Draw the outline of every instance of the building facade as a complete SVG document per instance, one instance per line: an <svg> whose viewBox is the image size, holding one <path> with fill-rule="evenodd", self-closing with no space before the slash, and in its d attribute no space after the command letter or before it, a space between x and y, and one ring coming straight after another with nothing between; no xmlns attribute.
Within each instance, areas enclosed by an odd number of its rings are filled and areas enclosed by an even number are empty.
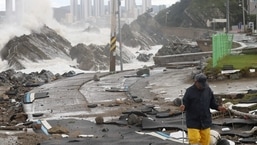
<svg viewBox="0 0 257 145"><path fill-rule="evenodd" d="M142 13L144 13L149 9L152 7L152 1L150 0L142 0Z"/></svg>
<svg viewBox="0 0 257 145"><path fill-rule="evenodd" d="M92 0L81 0L80 3L81 14L81 18L82 20L86 20L87 18L92 17Z"/></svg>
<svg viewBox="0 0 257 145"><path fill-rule="evenodd" d="M126 15L125 16L129 18L136 18L137 7L136 6L135 0L125 0L125 13Z"/></svg>
<svg viewBox="0 0 257 145"><path fill-rule="evenodd" d="M99 17L105 15L105 9L104 0L94 0L94 16Z"/></svg>
<svg viewBox="0 0 257 145"><path fill-rule="evenodd" d="M6 0L6 15L7 17L12 15L13 11L13 0Z"/></svg>
<svg viewBox="0 0 257 145"><path fill-rule="evenodd" d="M74 22L78 21L79 17L78 4L78 0L70 0L70 8L71 18L72 22Z"/></svg>

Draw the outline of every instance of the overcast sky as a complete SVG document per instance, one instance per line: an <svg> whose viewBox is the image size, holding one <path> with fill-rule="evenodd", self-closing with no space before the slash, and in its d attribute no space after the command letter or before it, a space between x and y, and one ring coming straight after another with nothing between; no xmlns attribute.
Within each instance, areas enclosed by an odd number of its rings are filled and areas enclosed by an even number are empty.
<svg viewBox="0 0 257 145"><path fill-rule="evenodd" d="M169 6L179 1L180 0L152 0L152 4L155 5L165 5ZM53 7L57 7L69 5L70 1L71 0L50 0L52 4ZM5 10L5 1L7 0L0 0L0 9L1 11ZM138 3L142 0L136 0ZM107 1L109 0L104 0ZM41 0L43 1L45 0Z"/></svg>

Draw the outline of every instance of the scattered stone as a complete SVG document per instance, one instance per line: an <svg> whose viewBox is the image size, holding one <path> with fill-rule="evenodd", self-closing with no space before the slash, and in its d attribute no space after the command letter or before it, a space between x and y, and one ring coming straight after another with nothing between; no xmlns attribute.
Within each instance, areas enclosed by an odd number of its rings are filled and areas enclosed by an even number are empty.
<svg viewBox="0 0 257 145"><path fill-rule="evenodd" d="M51 128L48 130L48 133L53 134L68 134L69 132L67 129L61 126L55 126Z"/></svg>
<svg viewBox="0 0 257 145"><path fill-rule="evenodd" d="M1 99L5 101L9 100L9 96L5 94L3 94L2 96L1 94Z"/></svg>
<svg viewBox="0 0 257 145"><path fill-rule="evenodd" d="M158 97L154 97L153 99L154 101L158 101L160 99Z"/></svg>
<svg viewBox="0 0 257 145"><path fill-rule="evenodd" d="M70 71L68 72L63 74L63 76L68 77L72 77L76 75L76 72L74 71Z"/></svg>
<svg viewBox="0 0 257 145"><path fill-rule="evenodd" d="M144 113L152 112L152 108L148 107L144 107L140 110Z"/></svg>
<svg viewBox="0 0 257 145"><path fill-rule="evenodd" d="M110 130L108 128L104 128L103 127L102 132L108 132Z"/></svg>
<svg viewBox="0 0 257 145"><path fill-rule="evenodd" d="M255 90L249 89L247 93L249 94L253 94L257 93L257 90Z"/></svg>
<svg viewBox="0 0 257 145"><path fill-rule="evenodd" d="M39 117L44 115L44 113L35 113L31 115L34 117Z"/></svg>
<svg viewBox="0 0 257 145"><path fill-rule="evenodd" d="M103 116L97 116L95 119L96 124L103 124L104 123L104 119Z"/></svg>
<svg viewBox="0 0 257 145"><path fill-rule="evenodd" d="M127 121L129 125L138 125L142 124L142 118L138 116L137 115L132 113L133 114L128 115L128 120Z"/></svg>
<svg viewBox="0 0 257 145"><path fill-rule="evenodd" d="M12 88L5 93L7 95L17 95L18 91L16 89Z"/></svg>
<svg viewBox="0 0 257 145"><path fill-rule="evenodd" d="M218 141L216 145L230 145L229 141L225 139L222 139L218 140Z"/></svg>
<svg viewBox="0 0 257 145"><path fill-rule="evenodd" d="M235 74L230 74L229 77L231 80L236 80L241 78L241 74L239 73L233 73Z"/></svg>
<svg viewBox="0 0 257 145"><path fill-rule="evenodd" d="M137 56L137 60L144 62L148 62L153 55L152 53L150 54L146 54L140 53L138 57Z"/></svg>
<svg viewBox="0 0 257 145"><path fill-rule="evenodd" d="M132 99L138 98L138 96L131 96Z"/></svg>
<svg viewBox="0 0 257 145"><path fill-rule="evenodd" d="M116 105L117 104L124 104L124 101L122 99L118 98L115 100Z"/></svg>
<svg viewBox="0 0 257 145"><path fill-rule="evenodd" d="M88 108L93 108L97 107L97 104L88 104L88 106L87 104Z"/></svg>
<svg viewBox="0 0 257 145"><path fill-rule="evenodd" d="M69 143L80 142L80 140L70 140L68 141Z"/></svg>
<svg viewBox="0 0 257 145"><path fill-rule="evenodd" d="M28 120L28 115L24 113L17 113L15 117L15 120L21 123L26 122L27 118Z"/></svg>
<svg viewBox="0 0 257 145"><path fill-rule="evenodd" d="M145 74L149 76L150 75L150 71L149 68L142 68L140 69L136 72L137 76L141 76Z"/></svg>
<svg viewBox="0 0 257 145"><path fill-rule="evenodd" d="M144 101L140 98L135 98L133 99L135 103L142 103Z"/></svg>
<svg viewBox="0 0 257 145"><path fill-rule="evenodd" d="M198 47L193 46L193 45L180 43L172 43L172 42L167 45L165 45L160 49L158 51L155 55L158 56L171 55L180 54L191 53L202 52L202 50Z"/></svg>
<svg viewBox="0 0 257 145"><path fill-rule="evenodd" d="M109 104L108 107L114 107L121 106L119 104Z"/></svg>
<svg viewBox="0 0 257 145"><path fill-rule="evenodd" d="M93 78L94 81L100 81L100 79L98 75L96 73Z"/></svg>

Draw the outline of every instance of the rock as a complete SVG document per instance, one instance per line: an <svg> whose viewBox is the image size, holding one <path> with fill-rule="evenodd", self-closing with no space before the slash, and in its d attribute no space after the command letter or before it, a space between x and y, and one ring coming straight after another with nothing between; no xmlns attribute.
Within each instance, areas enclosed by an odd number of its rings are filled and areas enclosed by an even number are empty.
<svg viewBox="0 0 257 145"><path fill-rule="evenodd" d="M8 42L5 46L6 47L2 48L0 52L2 60L4 60L8 62L10 68L13 68L17 70L23 69L26 67L21 63L24 59L32 61L30 62L35 62L41 60L48 60L53 58L53 53L56 56L64 58L70 58L69 54L68 53L71 47L71 43L64 38L59 35L53 30L47 26L43 26L39 31L35 32L35 31L28 35L23 35L19 37L15 37Z"/></svg>
<svg viewBox="0 0 257 145"><path fill-rule="evenodd" d="M241 78L241 74L239 73L233 73L235 74L230 74L229 77L232 81L233 80L240 79Z"/></svg>
<svg viewBox="0 0 257 145"><path fill-rule="evenodd" d="M116 100L115 98L115 102L117 105L124 104L124 103L123 99L117 98Z"/></svg>
<svg viewBox="0 0 257 145"><path fill-rule="evenodd" d="M179 43L181 44L179 44L173 43L172 42L167 45L164 45L160 50L159 48L158 52L154 55L159 56L172 55L186 53L192 53L201 52L201 49L199 48L197 48L188 44Z"/></svg>
<svg viewBox="0 0 257 145"><path fill-rule="evenodd" d="M102 132L108 132L110 130L108 128L104 128L103 127Z"/></svg>
<svg viewBox="0 0 257 145"><path fill-rule="evenodd" d="M67 77L71 77L76 75L76 72L74 71L70 71L68 72L63 74L62 76Z"/></svg>
<svg viewBox="0 0 257 145"><path fill-rule="evenodd" d="M88 104L88 106L87 104L88 108L94 108L98 106L97 104Z"/></svg>
<svg viewBox="0 0 257 145"><path fill-rule="evenodd" d="M142 124L142 118L132 113L132 115L131 113L128 117L128 120L127 121L129 125L138 125Z"/></svg>
<svg viewBox="0 0 257 145"><path fill-rule="evenodd" d="M7 101L9 100L9 96L5 94L2 94L0 97L2 100Z"/></svg>
<svg viewBox="0 0 257 145"><path fill-rule="evenodd" d="M103 124L104 122L103 116L97 116L95 119L96 124Z"/></svg>
<svg viewBox="0 0 257 145"><path fill-rule="evenodd" d="M151 48L150 46L161 44L167 44L168 42L168 40L164 35L161 30L160 25L149 13L145 13L141 15L137 17L138 18L129 25L125 23L121 29L122 40L125 46L136 47L138 46L145 49L149 49Z"/></svg>
<svg viewBox="0 0 257 145"><path fill-rule="evenodd" d="M147 68L142 68L140 69L136 72L137 76L141 76L145 74L149 76L150 74L150 70Z"/></svg>
<svg viewBox="0 0 257 145"><path fill-rule="evenodd" d="M48 133L53 134L68 134L69 132L67 129L61 126L55 126L51 128L48 130Z"/></svg>
<svg viewBox="0 0 257 145"><path fill-rule="evenodd" d="M21 123L26 122L27 118L28 120L28 115L24 113L17 113L15 117L15 119L16 121Z"/></svg>
<svg viewBox="0 0 257 145"><path fill-rule="evenodd" d="M228 79L228 77L224 75L220 74L217 74L217 80L224 80Z"/></svg>
<svg viewBox="0 0 257 145"><path fill-rule="evenodd" d="M100 81L100 79L98 75L96 73L93 78L94 81Z"/></svg>
<svg viewBox="0 0 257 145"><path fill-rule="evenodd" d="M31 115L34 117L39 117L44 115L44 113L35 113Z"/></svg>
<svg viewBox="0 0 257 145"><path fill-rule="evenodd" d="M17 91L19 90L12 88L5 93L7 95L15 95L19 92Z"/></svg>
<svg viewBox="0 0 257 145"><path fill-rule="evenodd" d="M47 83L51 82L55 80L56 80L56 79L55 75L51 72L47 70L41 70L41 72L39 74L38 78L41 79L39 80L38 80L40 84L40 81L41 80L44 80L41 82Z"/></svg>
<svg viewBox="0 0 257 145"><path fill-rule="evenodd" d="M146 62L150 60L151 56L153 56L152 52L151 54L143 54L141 52L137 58L137 60L144 62Z"/></svg>
<svg viewBox="0 0 257 145"><path fill-rule="evenodd" d="M218 140L216 145L230 145L229 141L225 139L222 139Z"/></svg>
<svg viewBox="0 0 257 145"><path fill-rule="evenodd" d="M142 103L144 101L140 98L135 98L133 99L135 103Z"/></svg>

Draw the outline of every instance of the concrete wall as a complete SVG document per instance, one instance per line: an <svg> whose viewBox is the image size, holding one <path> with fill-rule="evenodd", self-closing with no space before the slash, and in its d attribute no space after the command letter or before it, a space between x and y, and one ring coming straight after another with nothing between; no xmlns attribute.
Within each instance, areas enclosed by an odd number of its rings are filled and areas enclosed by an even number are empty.
<svg viewBox="0 0 257 145"><path fill-rule="evenodd" d="M196 40L200 38L202 38L200 37L204 35L202 34L209 33L213 33L213 31L209 29L205 29L191 28L175 27L163 27L162 30L163 33L166 34L167 38L170 35L177 36L181 38L182 40L183 38Z"/></svg>
<svg viewBox="0 0 257 145"><path fill-rule="evenodd" d="M170 63L179 62L185 62L196 61L200 60L204 57L212 56L212 52L211 51L209 52L192 53L181 54L175 55L158 56L153 57L155 65L158 66L164 66Z"/></svg>

